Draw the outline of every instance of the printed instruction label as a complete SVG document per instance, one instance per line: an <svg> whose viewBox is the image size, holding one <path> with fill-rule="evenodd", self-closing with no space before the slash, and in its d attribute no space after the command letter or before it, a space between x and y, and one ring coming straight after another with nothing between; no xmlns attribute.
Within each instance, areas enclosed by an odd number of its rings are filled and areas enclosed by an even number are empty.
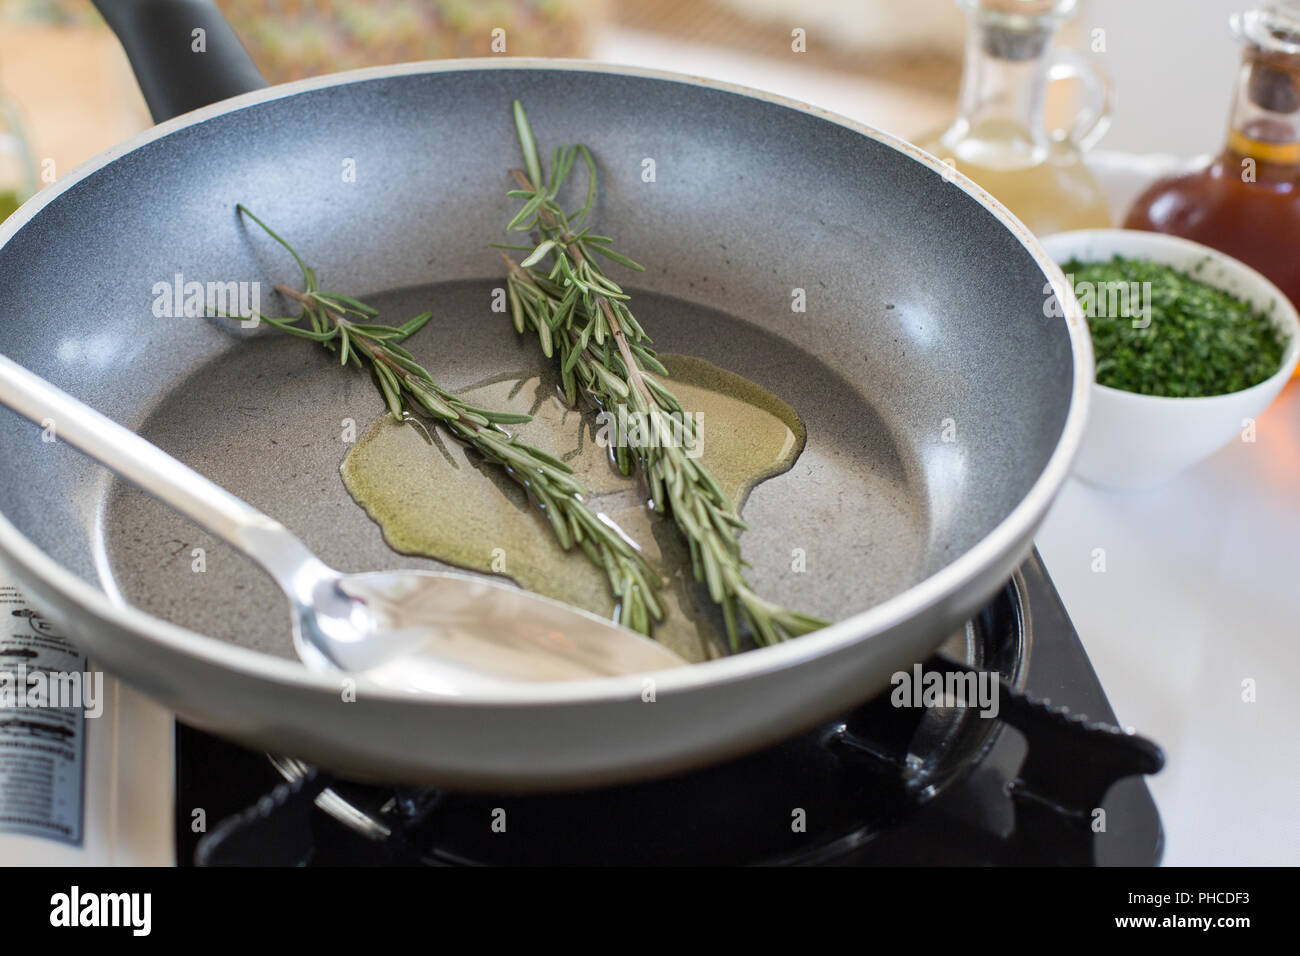
<svg viewBox="0 0 1300 956"><path fill-rule="evenodd" d="M82 843L86 725L82 706L49 706L67 702L57 694L39 694L41 685L54 686L50 676L87 674L86 659L68 640L55 632L49 622L34 611L14 586L0 584L0 833L28 834L78 846Z"/></svg>

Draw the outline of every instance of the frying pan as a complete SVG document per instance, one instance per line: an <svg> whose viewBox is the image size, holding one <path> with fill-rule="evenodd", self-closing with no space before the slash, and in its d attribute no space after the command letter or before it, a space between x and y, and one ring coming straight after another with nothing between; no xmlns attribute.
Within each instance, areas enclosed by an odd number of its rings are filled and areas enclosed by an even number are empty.
<svg viewBox="0 0 1300 956"><path fill-rule="evenodd" d="M428 308L436 315L412 346L447 387L461 388L503 371L534 372L546 362L489 304L503 278L494 249L518 203L506 197L509 166L520 164L508 105L522 99L546 154L558 142L588 142L604 174L593 220L648 270L627 283L659 349L700 356L757 382L792 405L807 425L807 447L791 470L758 486L746 502L743 544L759 593L838 623L787 643L656 675L532 686L501 696L404 696L358 683L354 695L291 658L288 618L272 585L249 564L29 423L0 411L0 557L27 594L95 660L200 727L252 746L295 755L353 776L465 787L536 789L593 785L666 774L770 744L869 697L940 644L1013 573L1064 478L1080 438L1093 363L1085 326L1064 278L1026 229L978 187L899 139L806 105L710 80L581 62L513 59L432 62L364 70L266 88L230 29L208 2L141 0L100 5L124 44L158 125L71 172L29 201L0 228L0 351L148 438L287 525L327 562L346 571L437 563L394 555L339 481L341 422L363 427L384 413L374 386L311 344L217 319L155 316L156 285L182 281L295 282L294 264L234 212L243 201L296 245L330 288L368 298L395 321Z"/></svg>

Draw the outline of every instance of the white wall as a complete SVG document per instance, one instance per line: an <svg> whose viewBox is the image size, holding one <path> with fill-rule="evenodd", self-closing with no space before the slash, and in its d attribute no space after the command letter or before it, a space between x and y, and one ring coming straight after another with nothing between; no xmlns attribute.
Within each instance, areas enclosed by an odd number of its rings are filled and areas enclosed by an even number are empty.
<svg viewBox="0 0 1300 956"><path fill-rule="evenodd" d="M1097 148L1142 153L1171 153L1184 156L1215 152L1222 146L1241 49L1228 30L1229 14L1258 5L1254 0L1086 0L1077 16L1080 42L1086 42L1092 28L1105 29L1106 52L1095 55L1099 65L1109 73L1117 89L1113 125Z"/></svg>

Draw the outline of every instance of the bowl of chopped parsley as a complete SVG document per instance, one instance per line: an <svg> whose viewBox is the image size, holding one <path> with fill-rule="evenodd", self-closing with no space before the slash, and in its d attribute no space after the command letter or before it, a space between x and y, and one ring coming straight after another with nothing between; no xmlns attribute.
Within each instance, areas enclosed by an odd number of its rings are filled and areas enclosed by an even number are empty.
<svg viewBox="0 0 1300 956"><path fill-rule="evenodd" d="M1074 470L1089 482L1113 487L1136 488L1158 486L1233 440L1254 441L1254 422L1283 388L1300 360L1300 319L1285 295L1260 274L1239 261L1199 243L1157 233L1114 229L1062 232L1044 239L1044 246L1060 266L1087 320L1097 364L1089 422Z"/></svg>

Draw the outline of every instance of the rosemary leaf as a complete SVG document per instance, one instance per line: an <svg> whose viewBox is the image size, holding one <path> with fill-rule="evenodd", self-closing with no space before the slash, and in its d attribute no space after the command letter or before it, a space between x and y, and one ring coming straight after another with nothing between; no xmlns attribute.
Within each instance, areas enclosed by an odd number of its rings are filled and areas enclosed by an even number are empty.
<svg viewBox="0 0 1300 956"><path fill-rule="evenodd" d="M546 240L538 245L534 251L519 264L523 267L529 267L535 264L545 257L546 255L555 244L555 240Z"/></svg>
<svg viewBox="0 0 1300 956"><path fill-rule="evenodd" d="M635 271L645 271L644 267L629 258L606 247L600 244L594 244L588 247L591 251Z"/></svg>
<svg viewBox="0 0 1300 956"><path fill-rule="evenodd" d="M519 140L525 161L525 165L531 183L541 185L543 181L540 163L537 152L536 144L527 118L521 103L516 100L513 105L514 119Z"/></svg>

